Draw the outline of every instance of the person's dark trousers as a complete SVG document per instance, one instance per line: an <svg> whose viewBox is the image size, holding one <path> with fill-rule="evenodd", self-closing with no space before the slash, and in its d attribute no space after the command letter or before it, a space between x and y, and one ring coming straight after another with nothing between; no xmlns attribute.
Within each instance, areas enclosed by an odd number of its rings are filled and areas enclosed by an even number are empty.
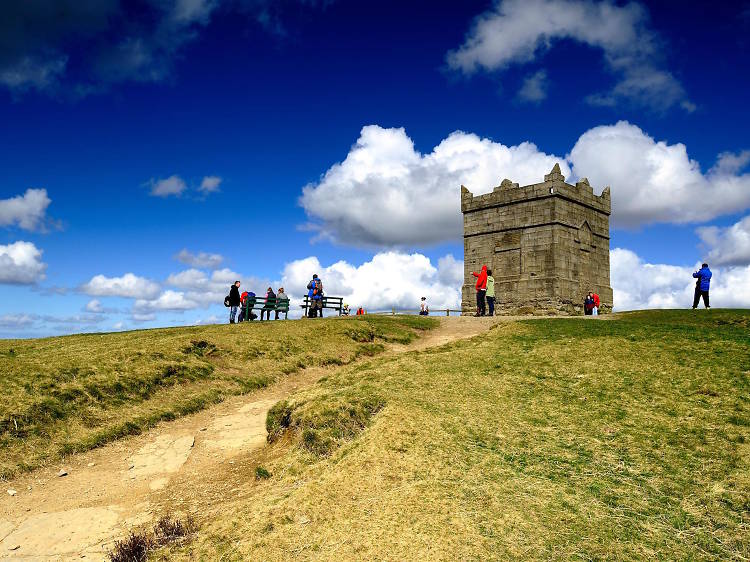
<svg viewBox="0 0 750 562"><path fill-rule="evenodd" d="M694 298L692 309L694 309L698 307L701 297L703 298L703 301L706 308L709 308L709 291L701 291L699 287L695 287Z"/></svg>
<svg viewBox="0 0 750 562"><path fill-rule="evenodd" d="M486 297L487 302L490 316L494 316L495 297Z"/></svg>
<svg viewBox="0 0 750 562"><path fill-rule="evenodd" d="M477 314L483 316L485 315L485 300L486 290L477 290Z"/></svg>
<svg viewBox="0 0 750 562"><path fill-rule="evenodd" d="M266 315L266 320L269 320L270 322L270 317L271 309L264 309L266 308L262 309L261 310L260 320L262 321L264 316L264 312Z"/></svg>

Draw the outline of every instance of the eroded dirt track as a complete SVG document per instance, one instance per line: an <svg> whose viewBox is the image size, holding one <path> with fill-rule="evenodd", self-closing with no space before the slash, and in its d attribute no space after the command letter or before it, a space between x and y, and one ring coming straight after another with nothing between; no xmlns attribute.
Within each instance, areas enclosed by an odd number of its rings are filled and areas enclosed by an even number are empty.
<svg viewBox="0 0 750 562"><path fill-rule="evenodd" d="M233 492L232 486L244 481L244 476L234 479L240 460L262 451L266 442L265 418L273 404L300 389L313 384L332 369L312 368L287 377L267 388L247 395L236 397L196 414L162 424L142 435L122 440L5 483L0 504L0 560L36 561L81 560L105 560L115 540L124 536L130 529L166 512L180 512L184 503L199 497L202 502L211 502ZM408 346L390 346L386 353L395 354L432 347L475 336L487 331L494 324L511 318L483 318L452 317L440 319L440 326ZM57 476L63 468L67 475ZM12 497L6 490L16 491Z"/></svg>

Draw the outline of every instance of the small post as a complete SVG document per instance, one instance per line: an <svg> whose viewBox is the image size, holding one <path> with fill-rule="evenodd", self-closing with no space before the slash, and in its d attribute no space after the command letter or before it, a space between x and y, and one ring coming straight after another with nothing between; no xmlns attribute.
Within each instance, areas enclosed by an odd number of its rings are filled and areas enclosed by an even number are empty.
<svg viewBox="0 0 750 562"><path fill-rule="evenodd" d="M450 309L446 309L446 316L450 316Z"/></svg>

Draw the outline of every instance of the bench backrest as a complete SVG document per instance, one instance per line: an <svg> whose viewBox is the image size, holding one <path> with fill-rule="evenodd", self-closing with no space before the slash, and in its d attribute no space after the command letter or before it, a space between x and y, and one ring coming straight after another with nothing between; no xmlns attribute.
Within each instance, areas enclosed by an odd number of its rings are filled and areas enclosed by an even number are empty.
<svg viewBox="0 0 750 562"><path fill-rule="evenodd" d="M332 308L339 309L343 307L343 297L332 297L324 296L321 298L323 307L328 308ZM303 306L308 306L312 300L308 295L305 295L303 301Z"/></svg>
<svg viewBox="0 0 750 562"><path fill-rule="evenodd" d="M289 310L289 299L280 299L277 297L268 298L268 297L256 297L252 299L243 306L245 308L261 308L277 310L281 312L285 312Z"/></svg>

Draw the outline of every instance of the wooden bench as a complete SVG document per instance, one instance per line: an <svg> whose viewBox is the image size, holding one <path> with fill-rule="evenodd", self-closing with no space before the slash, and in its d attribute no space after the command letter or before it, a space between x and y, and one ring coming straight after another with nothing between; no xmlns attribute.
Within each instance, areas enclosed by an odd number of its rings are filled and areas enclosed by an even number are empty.
<svg viewBox="0 0 750 562"><path fill-rule="evenodd" d="M249 321L250 313L253 310L265 311L284 314L284 319L288 319L289 303L289 299L285 299L261 297L248 297L245 304L240 308L245 312L243 320Z"/></svg>
<svg viewBox="0 0 750 562"><path fill-rule="evenodd" d="M343 297L336 297L322 296L322 305L323 309L327 308L330 309L337 310L340 317L342 315L343 305ZM301 305L304 311L304 315L307 316L312 299L306 294ZM321 311L321 318L322 316L322 309Z"/></svg>

